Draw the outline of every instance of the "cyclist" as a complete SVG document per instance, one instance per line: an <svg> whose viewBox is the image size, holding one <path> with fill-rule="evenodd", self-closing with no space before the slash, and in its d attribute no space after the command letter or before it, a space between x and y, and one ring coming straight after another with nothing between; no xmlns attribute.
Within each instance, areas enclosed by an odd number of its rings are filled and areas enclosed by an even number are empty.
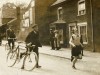
<svg viewBox="0 0 100 75"><path fill-rule="evenodd" d="M39 61L39 56L38 47L42 47L41 43L40 43L39 39L38 26L36 23L33 27L32 25L32 29L33 29L28 35L25 40L27 46L28 44L28 46L31 45L29 46L35 45L34 49L33 47L30 47L30 51L32 51L33 50L37 55ZM36 68L40 68L41 66L40 67L37 61ZM24 66L21 68L24 69ZM21 56L22 58L22 55Z"/></svg>
<svg viewBox="0 0 100 75"><path fill-rule="evenodd" d="M6 32L6 36L8 41L8 44L11 50L12 49L13 51L14 48L16 37L14 30L12 29L12 25L10 26L9 27ZM11 46L11 44L12 44L12 45Z"/></svg>

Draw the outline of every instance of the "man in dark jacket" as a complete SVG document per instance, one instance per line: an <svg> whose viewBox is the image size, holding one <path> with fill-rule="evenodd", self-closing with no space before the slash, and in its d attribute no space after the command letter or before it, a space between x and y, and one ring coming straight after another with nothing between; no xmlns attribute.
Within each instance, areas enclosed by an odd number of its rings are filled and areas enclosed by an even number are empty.
<svg viewBox="0 0 100 75"><path fill-rule="evenodd" d="M34 29L27 35L29 36L27 36L25 41L26 43L27 44L35 45L35 48L34 49L30 48L30 52L32 50L37 54L38 58L39 61L39 56L38 47L42 47L41 43L40 43L39 39L38 26L36 23L35 26L34 24L32 28ZM42 67L38 65L39 64L37 63L36 67L38 68Z"/></svg>
<svg viewBox="0 0 100 75"><path fill-rule="evenodd" d="M80 41L83 46L83 44L83 35L80 36ZM81 53L82 51L82 57L83 55L83 47L82 48Z"/></svg>
<svg viewBox="0 0 100 75"><path fill-rule="evenodd" d="M6 34L6 35L8 42L8 44L11 49L14 49L15 42L16 38L16 36L13 29L12 30L12 26L11 26L7 29ZM12 48L11 46L12 43Z"/></svg>
<svg viewBox="0 0 100 75"><path fill-rule="evenodd" d="M50 41L51 49L54 50L55 49L54 44L55 35L52 29L50 29Z"/></svg>

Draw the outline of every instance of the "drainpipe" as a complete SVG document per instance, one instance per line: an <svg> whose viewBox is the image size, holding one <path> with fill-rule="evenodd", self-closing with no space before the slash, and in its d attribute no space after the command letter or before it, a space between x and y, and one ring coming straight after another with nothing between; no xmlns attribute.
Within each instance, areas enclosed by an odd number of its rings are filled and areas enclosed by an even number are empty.
<svg viewBox="0 0 100 75"><path fill-rule="evenodd" d="M91 23L92 35L92 44L93 50L91 51L95 52L95 48L94 37L94 32L93 19L93 4L92 0L90 0L90 4L91 16Z"/></svg>
<svg viewBox="0 0 100 75"><path fill-rule="evenodd" d="M33 14L34 15L33 18L34 22L33 20L34 24L36 24L36 0L32 0L34 1L34 5L33 10L34 11Z"/></svg>

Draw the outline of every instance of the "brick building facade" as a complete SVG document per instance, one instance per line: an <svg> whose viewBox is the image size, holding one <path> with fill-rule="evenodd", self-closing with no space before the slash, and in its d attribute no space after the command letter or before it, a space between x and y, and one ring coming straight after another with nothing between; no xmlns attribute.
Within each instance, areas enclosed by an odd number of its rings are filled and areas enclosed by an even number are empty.
<svg viewBox="0 0 100 75"><path fill-rule="evenodd" d="M78 29L79 35L80 33L83 37L84 44L86 47L86 49L93 51L100 51L99 49L100 49L99 45L100 43L99 39L100 37L99 33L98 33L100 29L100 17L99 19L100 13L100 5L99 7L100 1L96 0L49 0L51 1L44 0L41 2L40 0L36 0L35 3L35 7L36 11L35 9L36 22L39 26L40 33L42 42L47 42L49 37L48 38L49 33L49 29L51 28L60 30L61 33L63 38L62 39L61 45L62 43L65 46L69 47L69 39L71 35L71 31L73 30L73 27L77 27Z"/></svg>

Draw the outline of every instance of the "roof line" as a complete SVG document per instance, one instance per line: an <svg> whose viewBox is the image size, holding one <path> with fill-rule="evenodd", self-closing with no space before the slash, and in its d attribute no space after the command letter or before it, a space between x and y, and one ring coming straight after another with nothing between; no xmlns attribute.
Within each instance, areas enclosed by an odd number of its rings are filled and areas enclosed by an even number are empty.
<svg viewBox="0 0 100 75"><path fill-rule="evenodd" d="M66 1L68 0L58 0L51 5L52 6L53 6L61 3Z"/></svg>

